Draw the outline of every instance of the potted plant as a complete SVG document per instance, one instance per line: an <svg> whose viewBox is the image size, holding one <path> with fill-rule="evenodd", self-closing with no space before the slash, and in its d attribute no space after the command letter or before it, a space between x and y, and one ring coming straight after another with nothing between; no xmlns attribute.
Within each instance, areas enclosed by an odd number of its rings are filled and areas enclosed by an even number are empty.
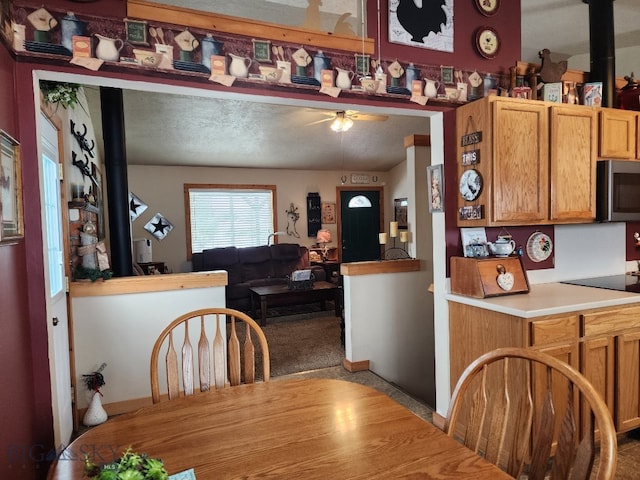
<svg viewBox="0 0 640 480"><path fill-rule="evenodd" d="M100 480L164 480L168 479L168 474L161 460L150 458L145 454L139 454L134 452L130 446L120 458L110 463L100 466L97 465L90 460L88 454L85 455L85 475L91 479Z"/></svg>

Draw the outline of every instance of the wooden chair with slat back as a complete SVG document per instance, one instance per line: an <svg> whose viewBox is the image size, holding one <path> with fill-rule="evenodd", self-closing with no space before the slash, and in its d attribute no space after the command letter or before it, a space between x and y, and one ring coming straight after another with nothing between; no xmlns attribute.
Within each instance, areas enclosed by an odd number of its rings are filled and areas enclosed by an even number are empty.
<svg viewBox="0 0 640 480"><path fill-rule="evenodd" d="M159 374L161 353L164 353L164 368L166 372L168 399L173 399L183 395L192 395L197 387L202 393L212 388L222 388L256 381L256 364L262 363L262 381L270 381L270 360L267 340L260 326L247 314L233 309L223 308L208 308L189 312L173 320L161 333L155 343L151 354L150 373L153 404L161 401ZM194 344L197 344L197 363L194 363ZM176 353L176 347L181 341L182 345L178 347L180 354ZM197 384L194 371L198 369ZM244 329L236 325L244 323Z"/></svg>
<svg viewBox="0 0 640 480"><path fill-rule="evenodd" d="M599 394L583 375L567 364L547 354L532 349L512 348L500 348L479 357L468 366L459 379L452 395L444 431L515 478L527 478L531 480L554 479L613 479L616 467L617 445L616 434L609 410ZM597 469L592 473L597 458ZM596 447L599 438L599 453Z"/></svg>

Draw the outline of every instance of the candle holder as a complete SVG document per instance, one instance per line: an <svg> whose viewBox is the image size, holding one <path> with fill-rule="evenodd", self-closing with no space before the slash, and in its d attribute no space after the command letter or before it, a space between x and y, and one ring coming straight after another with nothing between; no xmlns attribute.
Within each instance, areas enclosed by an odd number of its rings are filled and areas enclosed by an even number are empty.
<svg viewBox="0 0 640 480"><path fill-rule="evenodd" d="M407 242L400 242L404 244L404 248L396 245L396 237L392 237L393 239L393 247L389 248L390 249L385 249L384 260L406 259L410 259L411 257L406 249Z"/></svg>

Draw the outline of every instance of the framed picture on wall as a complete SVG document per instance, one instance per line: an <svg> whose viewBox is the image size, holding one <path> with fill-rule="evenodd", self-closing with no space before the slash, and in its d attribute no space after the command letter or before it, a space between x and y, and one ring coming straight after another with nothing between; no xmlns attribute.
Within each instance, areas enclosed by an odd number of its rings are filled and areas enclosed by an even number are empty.
<svg viewBox="0 0 640 480"><path fill-rule="evenodd" d="M388 26L389 42L447 52L454 52L454 0L442 0L423 2L421 7L416 6L414 2L410 1L404 2L400 0L388 0Z"/></svg>
<svg viewBox="0 0 640 480"><path fill-rule="evenodd" d="M398 198L394 200L394 219L398 224L398 229L408 229L408 202L407 198Z"/></svg>
<svg viewBox="0 0 640 480"><path fill-rule="evenodd" d="M24 235L23 224L22 183L20 152L19 143L5 132L0 130L0 218L1 222L0 235L0 244L14 243Z"/></svg>
<svg viewBox="0 0 640 480"><path fill-rule="evenodd" d="M429 194L429 212L444 212L444 193L443 170L443 165L441 164L427 167L427 187Z"/></svg>
<svg viewBox="0 0 640 480"><path fill-rule="evenodd" d="M321 202L321 220L322 224L336 224L336 213L335 215L336 204L329 202Z"/></svg>

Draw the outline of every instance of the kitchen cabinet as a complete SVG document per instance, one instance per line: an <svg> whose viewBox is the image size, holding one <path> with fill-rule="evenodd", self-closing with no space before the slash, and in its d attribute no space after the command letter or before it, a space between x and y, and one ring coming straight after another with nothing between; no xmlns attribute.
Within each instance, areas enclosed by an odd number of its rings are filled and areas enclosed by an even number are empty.
<svg viewBox="0 0 640 480"><path fill-rule="evenodd" d="M640 153L638 150L639 141L638 122L639 115L637 112L610 108L601 108L599 112L599 157L603 159L615 159L632 160L640 157Z"/></svg>
<svg viewBox="0 0 640 480"><path fill-rule="evenodd" d="M496 348L510 346L538 349L559 359L579 370L602 396L610 410L618 433L640 427L640 306L630 305L603 308L530 318L524 318L456 302L449 302L450 328L450 379L452 389L465 367L475 358ZM541 391L535 385L546 381L543 371L534 371L532 377L535 391ZM587 419L582 417L583 426Z"/></svg>
<svg viewBox="0 0 640 480"><path fill-rule="evenodd" d="M458 136L458 175L460 191L458 198L458 226L501 226L592 222L595 218L595 194L597 147L597 125L596 110L592 107L579 106L501 97L490 96L458 108L456 121ZM465 178L475 180L475 185L465 185Z"/></svg>

